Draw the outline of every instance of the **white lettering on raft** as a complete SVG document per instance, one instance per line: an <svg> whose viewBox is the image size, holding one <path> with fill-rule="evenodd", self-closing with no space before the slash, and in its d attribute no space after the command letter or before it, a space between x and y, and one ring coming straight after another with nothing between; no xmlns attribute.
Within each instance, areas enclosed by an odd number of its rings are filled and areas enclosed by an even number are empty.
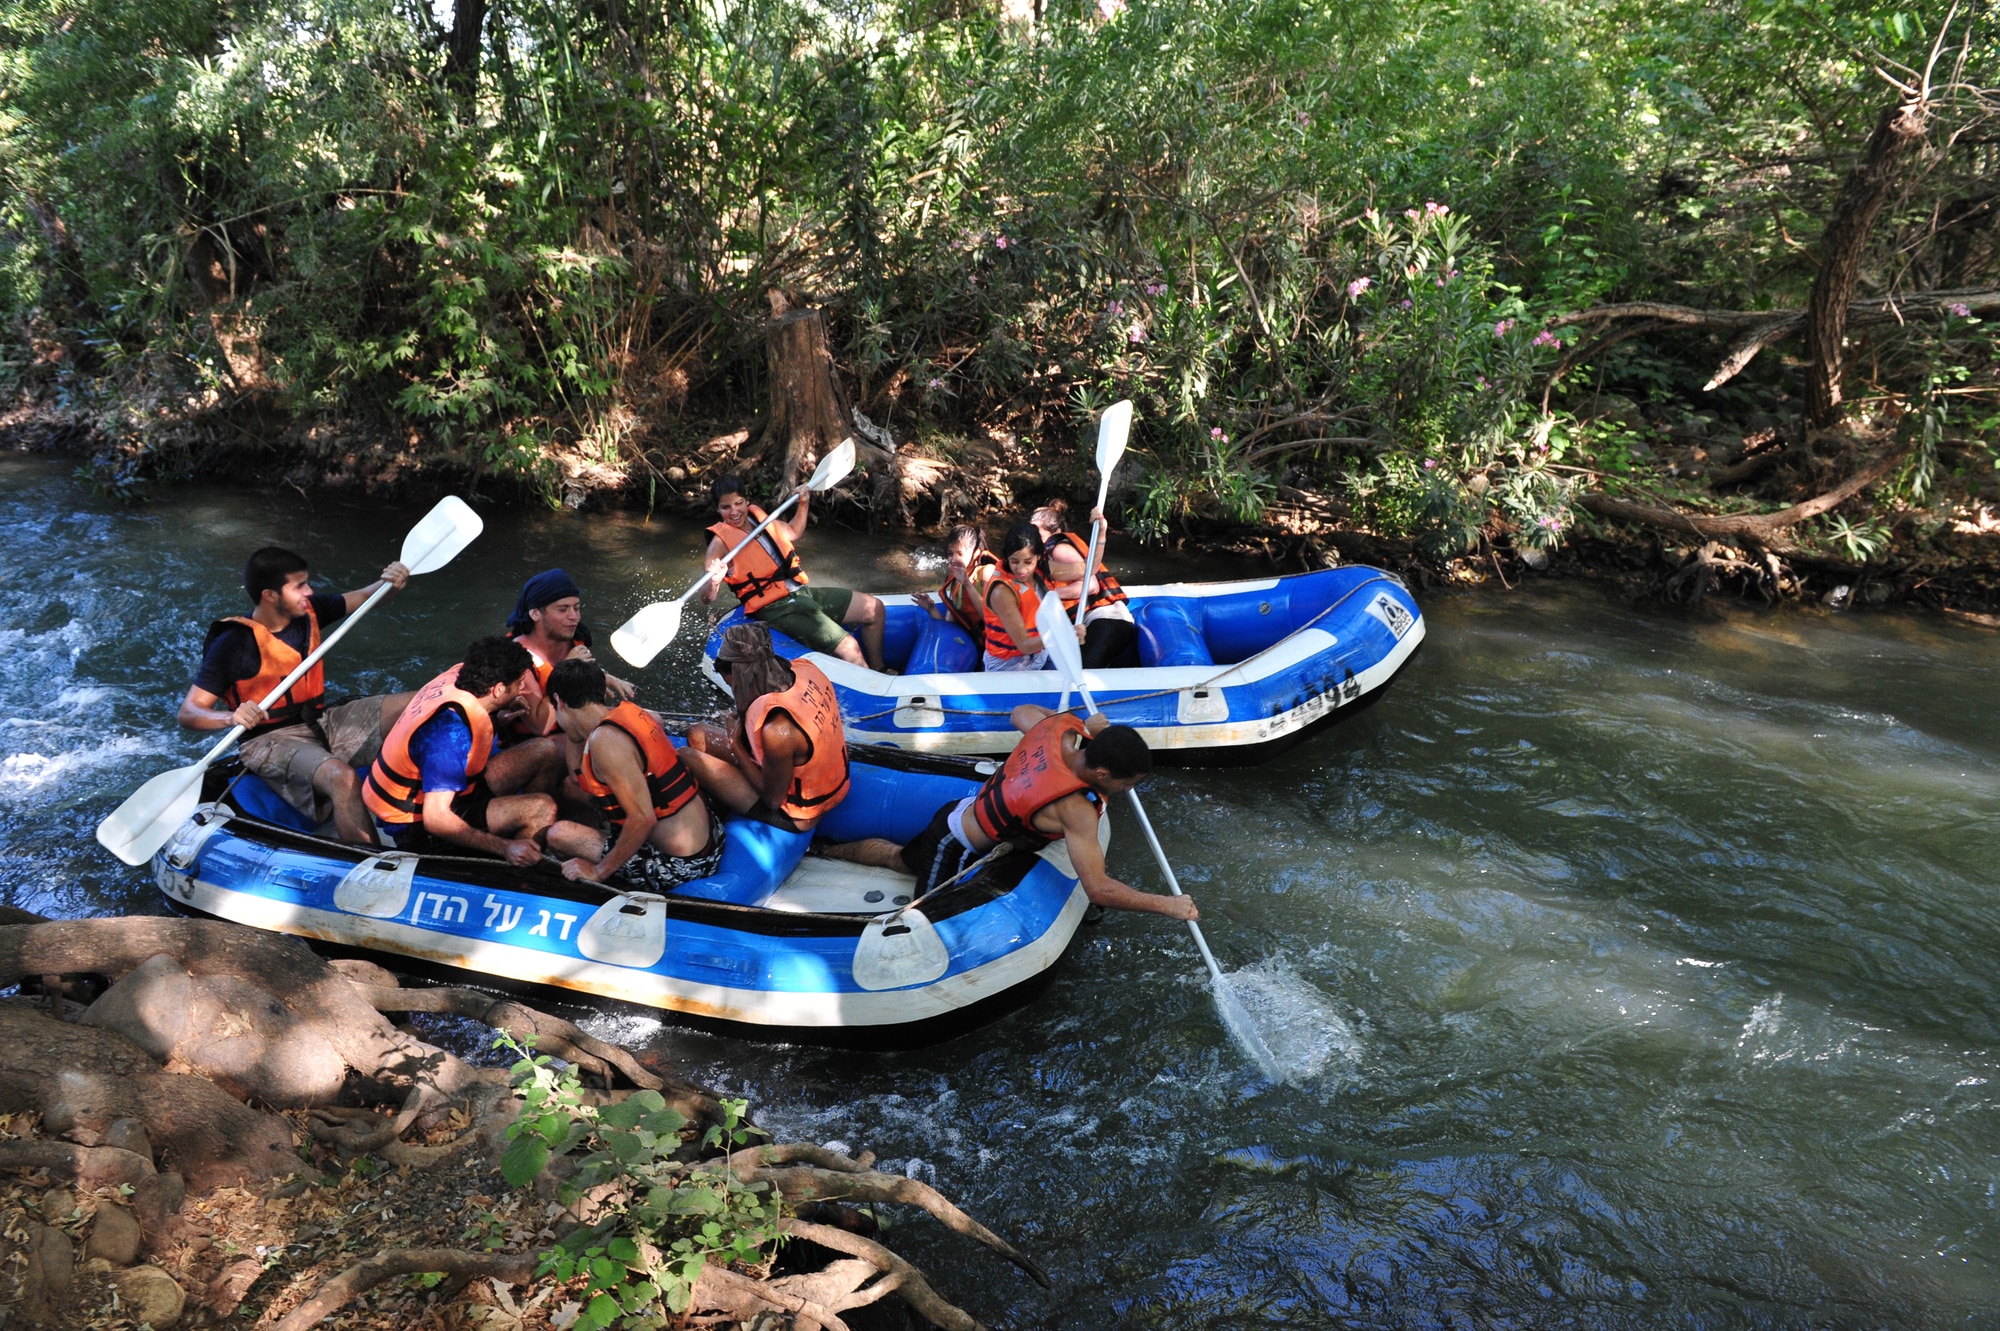
<svg viewBox="0 0 2000 1331"><path fill-rule="evenodd" d="M551 912L544 909L539 911L539 922L528 932L532 935L547 937L551 920ZM562 921L559 938L567 941L571 928L580 916L571 914L555 913L553 919Z"/></svg>
<svg viewBox="0 0 2000 1331"><path fill-rule="evenodd" d="M411 916L412 923L417 923L422 916L426 901L431 902L430 917L434 921L462 923L468 918L469 902L464 898L446 894L426 892L417 893Z"/></svg>
<svg viewBox="0 0 2000 1331"><path fill-rule="evenodd" d="M504 932L510 931L519 924L524 912L524 907L506 905L490 893L484 902L487 912L484 928Z"/></svg>

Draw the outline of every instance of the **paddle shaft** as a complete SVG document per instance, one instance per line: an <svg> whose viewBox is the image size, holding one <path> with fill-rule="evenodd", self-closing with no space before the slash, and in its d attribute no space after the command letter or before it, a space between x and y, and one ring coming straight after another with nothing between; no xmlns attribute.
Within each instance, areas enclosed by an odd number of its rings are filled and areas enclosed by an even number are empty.
<svg viewBox="0 0 2000 1331"><path fill-rule="evenodd" d="M1075 616L1075 625L1082 626L1086 616L1092 580L1096 577L1096 571L1101 552L1102 537L1109 522L1093 521L1083 579L1080 584ZM1108 496L1109 472L1101 472L1099 497L1095 511L1100 513ZM1059 710L1067 710L1070 691L1066 685L1062 695Z"/></svg>
<svg viewBox="0 0 2000 1331"><path fill-rule="evenodd" d="M1136 790L1127 791L1130 804L1137 817L1146 840L1174 896L1184 895L1174 871L1156 835ZM1207 943L1197 921L1189 920L1187 924L1215 983L1221 985L1226 983L1221 970ZM1089 712L1095 713L1097 709L1094 699L1079 677L1077 684L1077 690Z"/></svg>
<svg viewBox="0 0 2000 1331"><path fill-rule="evenodd" d="M320 661L360 619L393 589L395 584L384 582L332 632L259 703L259 708L266 711ZM246 727L236 725L194 765L198 769L204 770L211 765L246 733Z"/></svg>

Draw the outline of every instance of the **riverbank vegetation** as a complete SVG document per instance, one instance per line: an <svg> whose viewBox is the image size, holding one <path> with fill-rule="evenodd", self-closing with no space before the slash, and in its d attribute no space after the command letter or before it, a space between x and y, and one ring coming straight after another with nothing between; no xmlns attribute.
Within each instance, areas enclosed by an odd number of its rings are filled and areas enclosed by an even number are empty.
<svg viewBox="0 0 2000 1331"><path fill-rule="evenodd" d="M1423 556L1538 565L1581 525L1637 524L1677 553L1682 595L1726 579L1777 592L1796 563L1952 557L1951 540L2000 527L1996 484L2000 22L1985 0L1908 10L1876 0L1361 0L1014 0L845 6L786 0L633 6L622 0L303 0L5 0L0 5L0 287L8 393L88 442L99 483L127 491L153 475L240 474L307 484L395 480L422 466L515 477L553 503L612 486L663 504L731 467L777 482L835 435L860 431L870 478L856 496L881 519L928 522L1088 486L1080 441L1099 406L1131 395L1141 422L1117 509L1145 539L1221 523L1315 539L1360 531L1407 542Z"/></svg>

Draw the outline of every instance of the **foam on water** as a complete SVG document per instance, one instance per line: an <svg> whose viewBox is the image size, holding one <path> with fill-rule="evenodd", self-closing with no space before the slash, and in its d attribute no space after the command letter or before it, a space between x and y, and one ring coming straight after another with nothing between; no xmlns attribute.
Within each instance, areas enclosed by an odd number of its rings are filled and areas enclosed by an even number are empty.
<svg viewBox="0 0 2000 1331"><path fill-rule="evenodd" d="M1280 954L1247 968L1225 974L1229 987L1272 1054L1287 1083L1298 1085L1330 1073L1337 1078L1350 1075L1361 1059L1365 1047L1351 1023L1337 1011L1329 997L1298 974Z"/></svg>

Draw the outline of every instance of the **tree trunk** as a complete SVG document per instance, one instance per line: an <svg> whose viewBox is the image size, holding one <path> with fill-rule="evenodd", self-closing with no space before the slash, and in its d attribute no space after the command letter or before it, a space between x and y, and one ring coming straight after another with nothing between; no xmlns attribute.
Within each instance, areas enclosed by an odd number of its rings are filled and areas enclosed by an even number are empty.
<svg viewBox="0 0 2000 1331"><path fill-rule="evenodd" d="M482 31L487 8L486 0L456 0L453 10L452 26L447 36L444 80L463 103L470 103L476 93L479 68Z"/></svg>
<svg viewBox="0 0 2000 1331"><path fill-rule="evenodd" d="M832 355L822 312L812 307L793 309L785 294L774 289L767 294L774 316L765 329L771 405L763 447L781 441L785 447L781 492L796 486L805 472L807 457L820 457L854 433L847 402L834 376Z"/></svg>
<svg viewBox="0 0 2000 1331"><path fill-rule="evenodd" d="M1828 430L1842 419L1841 383L1848 310L1858 279L1867 237L1896 180L1902 160L1924 134L1931 103L1916 98L1885 108L1862 156L1844 182L1822 238L1823 258L1811 292L1805 322L1807 378L1804 418L1809 427Z"/></svg>

